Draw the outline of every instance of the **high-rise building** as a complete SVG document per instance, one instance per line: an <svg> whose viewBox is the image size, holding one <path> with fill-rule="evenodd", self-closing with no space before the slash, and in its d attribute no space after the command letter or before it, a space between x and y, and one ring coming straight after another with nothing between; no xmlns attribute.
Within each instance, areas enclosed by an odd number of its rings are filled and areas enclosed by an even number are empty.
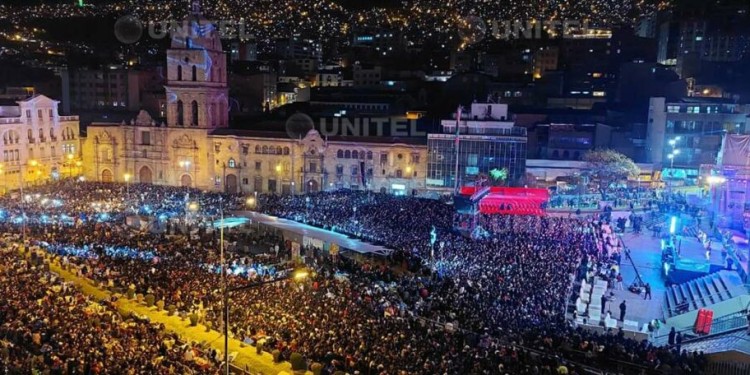
<svg viewBox="0 0 750 375"><path fill-rule="evenodd" d="M257 61L257 42L254 40L235 40L237 41L232 41L231 46L230 55L232 61Z"/></svg>
<svg viewBox="0 0 750 375"><path fill-rule="evenodd" d="M702 164L714 164L720 147L722 136L726 133L736 133L747 134L749 130L747 122L748 113L743 106L722 98L684 98L678 101L668 101L663 97L650 98L646 147L648 161L669 168L681 169L680 175L689 178L697 178L698 167Z"/></svg>
<svg viewBox="0 0 750 375"><path fill-rule="evenodd" d="M61 74L63 101L65 111L86 110L123 110L136 111L140 109L139 92L139 79L137 71L118 67L112 67L107 69L85 70L62 70Z"/></svg>
<svg viewBox="0 0 750 375"><path fill-rule="evenodd" d="M493 177L504 175L503 179L509 183L514 183L525 175L525 171L527 136L525 128L514 126L514 122L509 119L507 105L492 103L472 103L469 113L461 113L460 118L441 120L442 133L428 134L428 149L427 188L450 191L458 186L491 181Z"/></svg>
<svg viewBox="0 0 750 375"><path fill-rule="evenodd" d="M141 109L161 112L165 103L159 98L163 98L164 83L162 67L139 67L135 69L114 66L104 69L65 69L61 70L62 96L62 112L67 113L92 110L105 111L137 111Z"/></svg>
<svg viewBox="0 0 750 375"><path fill-rule="evenodd" d="M737 62L746 54L750 35L747 25L748 18L747 11L747 6L741 6L714 4L709 6L710 2L706 2L702 8L680 8L665 15L664 19L658 27L658 53L657 62L666 65L680 65L679 59L692 56L702 61L723 62Z"/></svg>

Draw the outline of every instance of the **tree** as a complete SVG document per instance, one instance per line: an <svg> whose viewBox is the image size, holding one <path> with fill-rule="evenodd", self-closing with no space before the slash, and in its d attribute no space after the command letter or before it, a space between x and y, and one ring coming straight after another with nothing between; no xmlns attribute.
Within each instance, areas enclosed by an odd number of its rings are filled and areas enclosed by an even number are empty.
<svg viewBox="0 0 750 375"><path fill-rule="evenodd" d="M508 175L508 170L505 168L499 169L495 168L489 171L490 175L490 176L495 183L499 182L501 183L507 179Z"/></svg>
<svg viewBox="0 0 750 375"><path fill-rule="evenodd" d="M587 162L587 170L585 174L598 183L598 188L603 200L607 200L607 193L612 184L626 179L629 177L635 177L639 175L640 171L636 164L628 157L616 151L607 149L595 150L587 152L583 157L583 161Z"/></svg>

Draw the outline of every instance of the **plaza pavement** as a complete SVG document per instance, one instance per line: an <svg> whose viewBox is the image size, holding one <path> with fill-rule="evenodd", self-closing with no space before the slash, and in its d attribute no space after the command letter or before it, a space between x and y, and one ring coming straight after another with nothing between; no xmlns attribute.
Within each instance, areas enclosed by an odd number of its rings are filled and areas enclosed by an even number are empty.
<svg viewBox="0 0 750 375"><path fill-rule="evenodd" d="M625 298L627 307L626 319L639 321L640 326L654 319L664 319L663 307L666 289L665 280L662 275L661 248L661 239L653 238L650 231L645 230L640 234L634 234L629 227L621 237L626 247L630 250L632 265L628 258L623 256L621 263L620 271L623 276L624 291L613 290L615 300L611 302L609 308L615 317L619 317L619 304ZM681 236L680 244L681 252L681 261L687 263L694 263L701 266L708 264L723 265L724 261L721 254L721 244L713 240L711 256L708 262L705 257L705 251L699 240L693 236ZM627 290L628 286L636 280L636 267L643 281L651 285L652 293L652 300L643 300L643 294L637 295ZM668 332L668 327L662 327L659 333Z"/></svg>
<svg viewBox="0 0 750 375"><path fill-rule="evenodd" d="M200 324L194 327L190 326L189 318L184 320L177 316L168 316L166 311L158 311L155 307L149 308L133 300L128 299L121 295L117 295L118 299L115 305L120 313L134 313L140 316L148 318L150 322L163 324L166 330L178 334L184 341L204 342L211 347L223 353L224 345L223 335L215 330L207 330L205 326ZM242 344L240 341L232 338L229 342L229 353L237 352L237 356L231 364L243 369L249 369L251 374L275 375L283 373L292 374L291 366L289 362L274 363L272 355L265 352L261 355L256 354L256 348ZM98 300L109 299L113 294L93 285L91 281L63 269L57 258L44 253L49 262L50 270L69 282L73 283L86 294Z"/></svg>

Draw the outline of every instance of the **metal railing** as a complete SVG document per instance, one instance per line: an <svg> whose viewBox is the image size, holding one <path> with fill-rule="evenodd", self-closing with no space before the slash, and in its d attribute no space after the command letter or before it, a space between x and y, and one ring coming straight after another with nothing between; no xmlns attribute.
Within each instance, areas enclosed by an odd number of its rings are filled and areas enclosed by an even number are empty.
<svg viewBox="0 0 750 375"><path fill-rule="evenodd" d="M727 239L726 233L717 230L718 233L716 235L720 240L722 245L726 250L729 255L732 259L734 263L734 267L737 271L740 276L741 280L746 284L746 288L750 289L748 283L750 283L750 279L748 278L748 274L742 266L734 243L731 239L731 235Z"/></svg>
<svg viewBox="0 0 750 375"><path fill-rule="evenodd" d="M706 372L710 374L717 375L745 375L750 373L750 363L724 362L712 362L707 365Z"/></svg>
<svg viewBox="0 0 750 375"><path fill-rule="evenodd" d="M598 374L603 375L608 373L607 371L613 368L619 371L629 374L637 374L647 372L652 368L636 363L617 359L607 358L602 365L607 364L612 366L593 367L584 363L589 363L593 360L584 352L570 349L562 353L568 355L562 358L568 363L572 364L589 374L593 375ZM508 342L502 339L495 337L490 337L490 340L503 345L510 346L524 350L536 356L546 358L557 357L558 353L547 352L514 343ZM445 329L445 323L428 319L421 317L416 317L415 320L440 328ZM478 337L483 336L478 333L463 329L454 327L453 329L468 334L472 334Z"/></svg>
<svg viewBox="0 0 750 375"><path fill-rule="evenodd" d="M699 340L709 337L746 328L747 326L747 309L742 311L737 312L719 317L713 320L710 333L706 335L700 335L694 332L694 327L682 328L675 332L681 333L683 337L682 344ZM668 342L668 332L667 334L653 337L652 342L657 344L661 343L663 344Z"/></svg>

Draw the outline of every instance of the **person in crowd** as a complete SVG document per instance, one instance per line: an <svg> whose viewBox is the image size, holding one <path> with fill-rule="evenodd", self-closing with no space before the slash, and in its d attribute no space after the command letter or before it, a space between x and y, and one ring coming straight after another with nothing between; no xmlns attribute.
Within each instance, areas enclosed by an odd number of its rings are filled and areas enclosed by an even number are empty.
<svg viewBox="0 0 750 375"><path fill-rule="evenodd" d="M676 333L675 326L671 327L670 331L668 335L668 345L671 347L675 345Z"/></svg>

